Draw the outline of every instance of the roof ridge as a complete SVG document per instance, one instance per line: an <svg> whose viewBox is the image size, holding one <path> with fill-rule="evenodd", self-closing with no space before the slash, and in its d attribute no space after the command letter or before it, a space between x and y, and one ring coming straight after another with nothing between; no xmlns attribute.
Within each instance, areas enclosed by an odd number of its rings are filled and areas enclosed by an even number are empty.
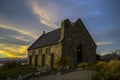
<svg viewBox="0 0 120 80"><path fill-rule="evenodd" d="M57 29L49 31L50 32L44 33L46 34L50 33L59 29L60 29L62 28L57 28Z"/></svg>

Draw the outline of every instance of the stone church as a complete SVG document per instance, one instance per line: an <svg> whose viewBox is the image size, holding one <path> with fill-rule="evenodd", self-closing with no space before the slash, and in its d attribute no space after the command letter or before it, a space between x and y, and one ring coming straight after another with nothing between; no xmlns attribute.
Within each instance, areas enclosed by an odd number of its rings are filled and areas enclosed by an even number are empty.
<svg viewBox="0 0 120 80"><path fill-rule="evenodd" d="M94 41L86 28L81 19L79 19L75 22L71 23L71 21L67 19L65 20L63 20L61 24L61 28L59 28L50 32L47 33L43 32L43 33L28 49L28 61L29 65L38 66L42 66L55 67L57 62L61 57L65 57L66 56L71 58L74 64L75 65L76 65L81 62L95 62L96 58L96 45Z"/></svg>

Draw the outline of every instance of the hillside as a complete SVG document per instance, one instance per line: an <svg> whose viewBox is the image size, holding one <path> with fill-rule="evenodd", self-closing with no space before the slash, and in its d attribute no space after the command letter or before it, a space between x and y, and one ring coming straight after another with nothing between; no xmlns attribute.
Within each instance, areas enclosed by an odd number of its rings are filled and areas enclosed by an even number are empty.
<svg viewBox="0 0 120 80"><path fill-rule="evenodd" d="M21 63L27 61L27 58L0 58L0 64L4 63L6 61L10 60L14 60Z"/></svg>
<svg viewBox="0 0 120 80"><path fill-rule="evenodd" d="M101 60L109 61L110 60L120 60L120 50L116 50L116 51L111 52L101 56Z"/></svg>

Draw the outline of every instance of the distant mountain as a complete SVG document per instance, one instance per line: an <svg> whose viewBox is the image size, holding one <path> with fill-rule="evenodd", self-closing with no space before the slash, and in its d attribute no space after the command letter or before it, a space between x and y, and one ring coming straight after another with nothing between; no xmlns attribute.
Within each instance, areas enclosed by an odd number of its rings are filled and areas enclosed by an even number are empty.
<svg viewBox="0 0 120 80"><path fill-rule="evenodd" d="M10 60L14 60L20 63L28 61L27 60L27 58L0 58L0 64L4 63L6 61Z"/></svg>
<svg viewBox="0 0 120 80"><path fill-rule="evenodd" d="M111 52L101 56L101 60L109 61L110 60L120 60L120 50L115 50L117 51Z"/></svg>
<svg viewBox="0 0 120 80"><path fill-rule="evenodd" d="M120 50L116 50L114 53L118 54L120 57Z"/></svg>

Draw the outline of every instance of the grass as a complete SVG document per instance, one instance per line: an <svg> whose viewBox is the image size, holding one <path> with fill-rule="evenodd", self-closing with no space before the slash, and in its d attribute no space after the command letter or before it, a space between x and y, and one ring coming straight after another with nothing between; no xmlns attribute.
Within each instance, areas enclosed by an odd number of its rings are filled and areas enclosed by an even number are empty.
<svg viewBox="0 0 120 80"><path fill-rule="evenodd" d="M20 75L23 76L29 73L37 71L33 68L31 67L26 67L28 66L24 67L16 67L12 69L3 69L1 66L0 71L0 78L8 78L8 77L12 78L16 78L20 76Z"/></svg>

